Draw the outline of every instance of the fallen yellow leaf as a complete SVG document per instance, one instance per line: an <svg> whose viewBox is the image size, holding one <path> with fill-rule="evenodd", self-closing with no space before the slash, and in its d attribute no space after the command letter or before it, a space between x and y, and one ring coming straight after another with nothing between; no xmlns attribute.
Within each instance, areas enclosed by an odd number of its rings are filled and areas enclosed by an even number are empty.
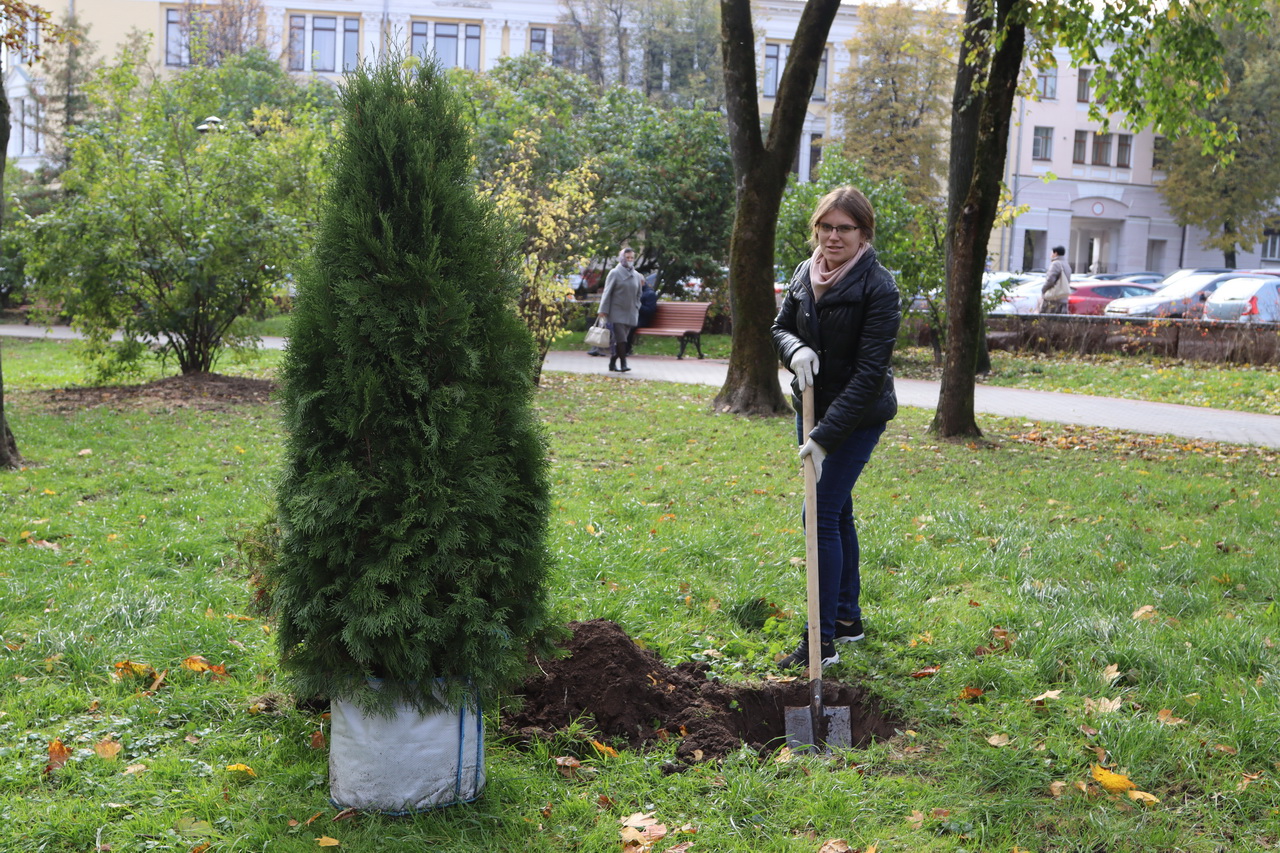
<svg viewBox="0 0 1280 853"><path fill-rule="evenodd" d="M1055 781L1050 783L1049 790L1052 797L1056 798L1060 798L1066 790L1066 783L1062 781Z"/></svg>
<svg viewBox="0 0 1280 853"><path fill-rule="evenodd" d="M818 853L851 853L852 849L848 843L843 839L829 839L820 847Z"/></svg>
<svg viewBox="0 0 1280 853"><path fill-rule="evenodd" d="M619 753L617 750L594 739L591 741L593 746L601 755L609 757L617 757Z"/></svg>
<svg viewBox="0 0 1280 853"><path fill-rule="evenodd" d="M1120 677L1119 669L1117 664L1109 664L1104 670L1101 677L1103 684L1108 686Z"/></svg>
<svg viewBox="0 0 1280 853"><path fill-rule="evenodd" d="M1011 742L1009 736L1004 734L990 736L987 740L989 744L995 747L1002 747L1007 745Z"/></svg>
<svg viewBox="0 0 1280 853"><path fill-rule="evenodd" d="M1158 721L1164 725L1173 726L1186 722L1185 719L1175 717L1171 709L1163 709L1158 712L1157 717Z"/></svg>
<svg viewBox="0 0 1280 853"><path fill-rule="evenodd" d="M1160 802L1158 798L1151 794L1136 790L1131 790L1126 793L1131 799L1148 804L1156 804Z"/></svg>
<svg viewBox="0 0 1280 853"><path fill-rule="evenodd" d="M1052 699L1058 699L1063 691L1060 689L1047 691L1029 700L1034 703Z"/></svg>
<svg viewBox="0 0 1280 853"><path fill-rule="evenodd" d="M118 755L121 750L122 746L119 742L107 738L95 744L94 749L95 753L101 758L108 760L114 760Z"/></svg>
<svg viewBox="0 0 1280 853"><path fill-rule="evenodd" d="M256 777L256 772L248 765L241 763L237 763L235 764L227 765L225 769L230 772L236 772L244 774L251 777Z"/></svg>
<svg viewBox="0 0 1280 853"><path fill-rule="evenodd" d="M317 845L321 847L335 847L340 846L341 842L339 840L326 836L316 837Z"/></svg>
<svg viewBox="0 0 1280 853"><path fill-rule="evenodd" d="M1127 776L1107 770L1099 765L1095 764L1091 766L1091 776L1106 790L1110 793L1118 793L1136 788L1136 786Z"/></svg>

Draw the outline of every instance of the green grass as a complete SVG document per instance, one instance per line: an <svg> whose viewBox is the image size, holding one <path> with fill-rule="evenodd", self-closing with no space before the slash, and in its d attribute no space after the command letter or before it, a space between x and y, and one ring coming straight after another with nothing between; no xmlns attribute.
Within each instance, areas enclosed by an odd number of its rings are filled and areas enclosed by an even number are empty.
<svg viewBox="0 0 1280 853"><path fill-rule="evenodd" d="M992 352L993 372L978 379L980 383L998 386L1115 397L1267 414L1280 415L1280 365L1234 365L1196 362L1145 355L1099 354L1084 356L1062 353L1049 354ZM933 365L932 351L928 348L912 347L899 349L895 356L895 371L899 377L939 380L941 371Z"/></svg>
<svg viewBox="0 0 1280 853"><path fill-rule="evenodd" d="M589 750L580 732L528 751L491 741L488 790L478 804L400 820L366 815L336 823L327 801L326 751L309 747L326 720L297 710L252 714L256 702L280 688L270 630L253 611L236 543L268 514L282 436L274 409L54 412L43 389L77 381L68 346L4 342L4 366L11 421L29 465L0 477L0 851L118 850L312 851L324 835L355 851L619 851L619 817L650 810L671 828L692 824L697 835L671 835L655 851L693 840L693 851L814 851L829 837L884 851L1212 851L1273 849L1280 838L1280 666L1275 566L1280 563L1280 510L1273 496L1280 467L1276 452L984 417L989 444L940 443L925 433L931 412L907 409L892 423L856 491L868 636L827 677L866 686L907 720L893 740L834 759L761 760L748 753L667 775L673 750L584 759L592 771L570 780L556 771L554 756ZM804 609L798 473L789 419L746 419L708 412L713 389L548 373L539 397L553 459L553 601L557 620L608 617L671 663L703 657L723 679L761 679L799 635L799 617L744 631L728 614L734 605L763 595L796 615ZM1101 762L1161 800L1152 806L1090 788L1090 765ZM191 654L227 668L223 681L182 667ZM73 750L66 766L45 772L54 738ZM1007 652L977 656L997 628L1011 633ZM166 676L115 676L126 660ZM122 746L115 760L94 752L102 741ZM1116 711L1088 710L1102 699L1120 699ZM225 768L242 762L256 772L249 780Z"/></svg>

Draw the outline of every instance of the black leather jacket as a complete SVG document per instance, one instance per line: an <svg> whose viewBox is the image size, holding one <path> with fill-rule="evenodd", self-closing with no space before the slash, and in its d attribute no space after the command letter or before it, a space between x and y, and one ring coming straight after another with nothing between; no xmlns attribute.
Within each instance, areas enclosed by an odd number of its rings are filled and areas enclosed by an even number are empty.
<svg viewBox="0 0 1280 853"><path fill-rule="evenodd" d="M891 274L878 261L874 248L870 248L848 274L826 292L816 307L809 277L809 260L800 264L793 275L771 332L781 362L789 367L792 355L804 345L818 353L820 367L815 379L815 427L809 435L828 452L834 451L856 428L885 423L896 415L897 403L890 360L901 321L900 294ZM800 412L800 394L793 379L793 405Z"/></svg>

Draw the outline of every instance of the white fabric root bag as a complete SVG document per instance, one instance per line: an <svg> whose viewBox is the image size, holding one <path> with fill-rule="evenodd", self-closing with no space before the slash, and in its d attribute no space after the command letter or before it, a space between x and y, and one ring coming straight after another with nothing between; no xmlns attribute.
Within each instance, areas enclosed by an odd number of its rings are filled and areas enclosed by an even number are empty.
<svg viewBox="0 0 1280 853"><path fill-rule="evenodd" d="M402 702L391 716L368 714L348 700L332 699L329 767L331 802L337 807L393 814L408 814L469 802L479 797L485 783L483 725L478 704L424 714Z"/></svg>

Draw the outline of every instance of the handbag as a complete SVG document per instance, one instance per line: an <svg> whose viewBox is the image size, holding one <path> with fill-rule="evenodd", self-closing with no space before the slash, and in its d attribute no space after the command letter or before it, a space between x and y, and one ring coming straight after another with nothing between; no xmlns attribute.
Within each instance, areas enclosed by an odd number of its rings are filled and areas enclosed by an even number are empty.
<svg viewBox="0 0 1280 853"><path fill-rule="evenodd" d="M612 336L609 328L598 321L596 325L594 325L587 330L585 338L586 345L604 350L611 346L611 340Z"/></svg>

